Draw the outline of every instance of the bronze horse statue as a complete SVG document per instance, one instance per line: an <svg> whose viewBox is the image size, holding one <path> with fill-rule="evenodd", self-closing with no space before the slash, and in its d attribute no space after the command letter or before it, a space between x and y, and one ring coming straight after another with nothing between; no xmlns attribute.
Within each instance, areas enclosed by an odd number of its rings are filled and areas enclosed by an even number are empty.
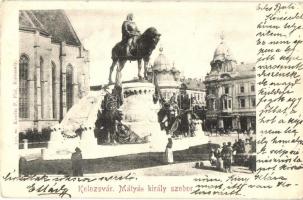
<svg viewBox="0 0 303 200"><path fill-rule="evenodd" d="M149 27L143 34L138 36L134 36L134 37L130 51L131 55L126 55L125 46L125 45L127 45L122 42L117 43L113 48L112 51L112 64L110 68L109 79L109 83L112 83L112 73L117 63L118 63L116 78L116 84L120 85L121 83L121 72L124 67L125 64L127 60L133 61L137 61L138 63L138 77L141 81L142 77L141 74L142 62L142 58L144 62L144 79L147 79L147 68L150 57L150 56L155 48L160 39L161 34L159 34L157 30L153 27Z"/></svg>

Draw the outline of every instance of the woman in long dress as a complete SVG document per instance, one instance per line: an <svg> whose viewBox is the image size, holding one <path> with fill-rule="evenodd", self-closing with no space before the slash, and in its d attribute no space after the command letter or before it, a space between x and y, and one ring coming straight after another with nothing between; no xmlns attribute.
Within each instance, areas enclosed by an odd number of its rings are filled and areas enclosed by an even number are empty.
<svg viewBox="0 0 303 200"><path fill-rule="evenodd" d="M168 164L170 164L174 162L173 155L172 144L173 146L172 139L170 138L168 138L168 143L166 147L165 154L165 162Z"/></svg>
<svg viewBox="0 0 303 200"><path fill-rule="evenodd" d="M223 171L223 164L222 153L222 149L220 145L215 152L215 156L217 159L216 165L216 169L220 171Z"/></svg>

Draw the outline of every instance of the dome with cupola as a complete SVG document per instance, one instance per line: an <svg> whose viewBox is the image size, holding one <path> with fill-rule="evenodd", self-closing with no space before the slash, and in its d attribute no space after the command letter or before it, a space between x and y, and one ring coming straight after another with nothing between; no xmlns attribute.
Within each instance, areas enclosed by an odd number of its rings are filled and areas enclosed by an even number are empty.
<svg viewBox="0 0 303 200"><path fill-rule="evenodd" d="M211 70L207 79L217 79L221 77L232 77L236 76L238 72L234 70L237 63L232 54L231 51L225 43L224 41L224 37L223 33L220 35L221 41L217 48L215 49L213 58L210 63L211 66Z"/></svg>
<svg viewBox="0 0 303 200"><path fill-rule="evenodd" d="M174 63L175 62L170 62L169 60L163 52L163 47L159 47L159 54L155 59L152 66L151 67L147 69L147 72L148 80L155 82L155 79L165 99L168 100L174 93L177 94L179 90L180 84L180 72L176 67Z"/></svg>
<svg viewBox="0 0 303 200"><path fill-rule="evenodd" d="M154 61L153 68L153 70L161 71L166 70L170 70L171 68L171 64L167 57L165 56L163 52L163 48L161 46L159 50L160 52L158 56Z"/></svg>
<svg viewBox="0 0 303 200"><path fill-rule="evenodd" d="M230 48L228 48L228 47L225 43L224 39L224 35L222 33L220 37L221 39L221 41L217 48L215 50L213 58L213 62L219 61L223 62L227 60L231 61L235 61L235 60L231 52Z"/></svg>

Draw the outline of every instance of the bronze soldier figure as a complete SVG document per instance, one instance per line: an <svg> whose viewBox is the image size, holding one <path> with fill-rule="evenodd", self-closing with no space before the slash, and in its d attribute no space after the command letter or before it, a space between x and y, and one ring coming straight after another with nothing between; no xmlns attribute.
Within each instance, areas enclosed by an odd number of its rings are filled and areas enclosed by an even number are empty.
<svg viewBox="0 0 303 200"><path fill-rule="evenodd" d="M131 12L129 15L128 13L126 20L123 22L122 27L122 41L125 45L126 52L126 56L132 56L130 49L132 45L135 36L136 36L140 35L140 31L138 29L136 24L133 20L133 15Z"/></svg>

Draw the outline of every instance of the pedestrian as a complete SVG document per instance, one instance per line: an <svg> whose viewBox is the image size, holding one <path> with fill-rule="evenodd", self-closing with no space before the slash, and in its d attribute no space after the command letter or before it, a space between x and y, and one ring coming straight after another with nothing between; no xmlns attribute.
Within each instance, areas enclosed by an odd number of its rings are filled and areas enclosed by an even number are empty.
<svg viewBox="0 0 303 200"><path fill-rule="evenodd" d="M254 173L256 170L256 155L254 154L252 155L250 155L249 160L249 169Z"/></svg>
<svg viewBox="0 0 303 200"><path fill-rule="evenodd" d="M173 143L171 138L168 138L168 142L166 146L165 155L165 162L166 164L170 164L174 162L173 155L173 151L172 149Z"/></svg>
<svg viewBox="0 0 303 200"><path fill-rule="evenodd" d="M223 142L223 144L221 154L223 162L223 169L225 169L225 160L224 162L225 158L225 156L224 158L227 148L227 146L225 142Z"/></svg>
<svg viewBox="0 0 303 200"><path fill-rule="evenodd" d="M232 149L231 142L228 142L228 146L227 144L225 151L224 152L224 157L223 155L224 159L224 168L226 172L231 172L232 155Z"/></svg>
<svg viewBox="0 0 303 200"><path fill-rule="evenodd" d="M239 144L237 139L235 139L235 141L232 146L233 154L233 160L232 160L234 164L237 164L237 153L239 148Z"/></svg>
<svg viewBox="0 0 303 200"><path fill-rule="evenodd" d="M72 165L73 176L83 176L83 169L82 158L82 154L80 148L77 147L76 146L74 154L73 152L71 157Z"/></svg>
<svg viewBox="0 0 303 200"><path fill-rule="evenodd" d="M217 164L216 163L217 160L214 154L215 152L214 148L213 150L212 148L211 151L209 153L209 159L210 163L212 166Z"/></svg>
<svg viewBox="0 0 303 200"><path fill-rule="evenodd" d="M253 140L252 136L250 139L251 149L251 153L256 153L256 140Z"/></svg>
<svg viewBox="0 0 303 200"><path fill-rule="evenodd" d="M237 154L238 158L238 163L240 166L244 166L245 164L245 144L244 140L240 139L239 140L239 149L237 153L238 155Z"/></svg>
<svg viewBox="0 0 303 200"><path fill-rule="evenodd" d="M223 169L223 165L222 154L222 149L220 145L219 146L216 150L215 153L216 160L217 158L216 165L216 169L220 171L224 170Z"/></svg>

